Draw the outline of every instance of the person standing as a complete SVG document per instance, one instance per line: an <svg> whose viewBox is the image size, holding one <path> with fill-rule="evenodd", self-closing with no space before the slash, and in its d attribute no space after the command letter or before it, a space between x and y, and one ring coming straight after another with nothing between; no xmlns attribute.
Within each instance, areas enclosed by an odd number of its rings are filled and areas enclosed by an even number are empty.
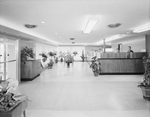
<svg viewBox="0 0 150 117"><path fill-rule="evenodd" d="M131 46L128 46L129 50L127 52L127 58L132 58L133 50L132 51Z"/></svg>

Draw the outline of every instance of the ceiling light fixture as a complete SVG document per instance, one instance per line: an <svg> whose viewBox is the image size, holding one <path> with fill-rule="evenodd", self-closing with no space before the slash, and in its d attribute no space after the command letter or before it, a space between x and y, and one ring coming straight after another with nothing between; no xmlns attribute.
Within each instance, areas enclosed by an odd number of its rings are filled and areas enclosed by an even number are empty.
<svg viewBox="0 0 150 117"><path fill-rule="evenodd" d="M108 27L111 28L116 28L120 26L122 24L120 23L117 23L113 24L109 24Z"/></svg>
<svg viewBox="0 0 150 117"><path fill-rule="evenodd" d="M46 22L43 21L40 23L44 24Z"/></svg>
<svg viewBox="0 0 150 117"><path fill-rule="evenodd" d="M133 33L138 33L150 30L150 23L139 27L134 30L133 29Z"/></svg>
<svg viewBox="0 0 150 117"><path fill-rule="evenodd" d="M76 38L70 38L70 40L74 40Z"/></svg>
<svg viewBox="0 0 150 117"><path fill-rule="evenodd" d="M36 28L37 26L38 25L28 24L23 25L27 28Z"/></svg>
<svg viewBox="0 0 150 117"><path fill-rule="evenodd" d="M84 33L90 33L91 31L95 26L98 22L98 20L89 20L84 31Z"/></svg>
<svg viewBox="0 0 150 117"><path fill-rule="evenodd" d="M95 27L98 22L99 22L100 18L99 16L92 16L88 18L88 21L84 30L83 33L90 33L93 28Z"/></svg>

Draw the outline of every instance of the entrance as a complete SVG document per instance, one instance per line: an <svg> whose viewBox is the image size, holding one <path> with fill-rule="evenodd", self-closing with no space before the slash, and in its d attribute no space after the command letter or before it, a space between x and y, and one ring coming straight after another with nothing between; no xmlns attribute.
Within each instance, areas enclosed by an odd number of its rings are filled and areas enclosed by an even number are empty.
<svg viewBox="0 0 150 117"><path fill-rule="evenodd" d="M2 80L5 80L9 78L13 79L17 79L18 81L18 63L17 59L18 53L17 54L18 46L17 40L14 40L3 38L0 37L0 78L2 78Z"/></svg>

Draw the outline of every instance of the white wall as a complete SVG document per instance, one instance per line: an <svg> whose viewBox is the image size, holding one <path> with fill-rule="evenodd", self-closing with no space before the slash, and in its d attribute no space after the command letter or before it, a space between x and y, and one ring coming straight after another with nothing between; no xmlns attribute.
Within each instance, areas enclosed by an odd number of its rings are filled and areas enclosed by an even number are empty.
<svg viewBox="0 0 150 117"><path fill-rule="evenodd" d="M133 51L136 52L142 52L140 51L144 49L144 51L146 47L145 44L145 35L139 35L141 36L136 36L128 38L126 38L122 40L113 41L112 44L113 53L114 51L115 53L117 46L118 48L118 44L122 43L122 52L127 52L128 50L128 46L131 46Z"/></svg>

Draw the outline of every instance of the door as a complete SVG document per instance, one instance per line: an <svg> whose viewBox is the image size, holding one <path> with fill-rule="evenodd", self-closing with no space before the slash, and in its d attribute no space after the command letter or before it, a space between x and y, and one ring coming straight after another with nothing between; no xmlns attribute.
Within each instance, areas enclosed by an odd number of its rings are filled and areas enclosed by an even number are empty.
<svg viewBox="0 0 150 117"><path fill-rule="evenodd" d="M0 78L3 80L10 78L13 79L17 79L18 81L18 75L17 68L18 70L17 65L18 67L17 62L17 51L16 51L18 46L17 45L17 41L15 40L8 39L4 38L0 38Z"/></svg>

